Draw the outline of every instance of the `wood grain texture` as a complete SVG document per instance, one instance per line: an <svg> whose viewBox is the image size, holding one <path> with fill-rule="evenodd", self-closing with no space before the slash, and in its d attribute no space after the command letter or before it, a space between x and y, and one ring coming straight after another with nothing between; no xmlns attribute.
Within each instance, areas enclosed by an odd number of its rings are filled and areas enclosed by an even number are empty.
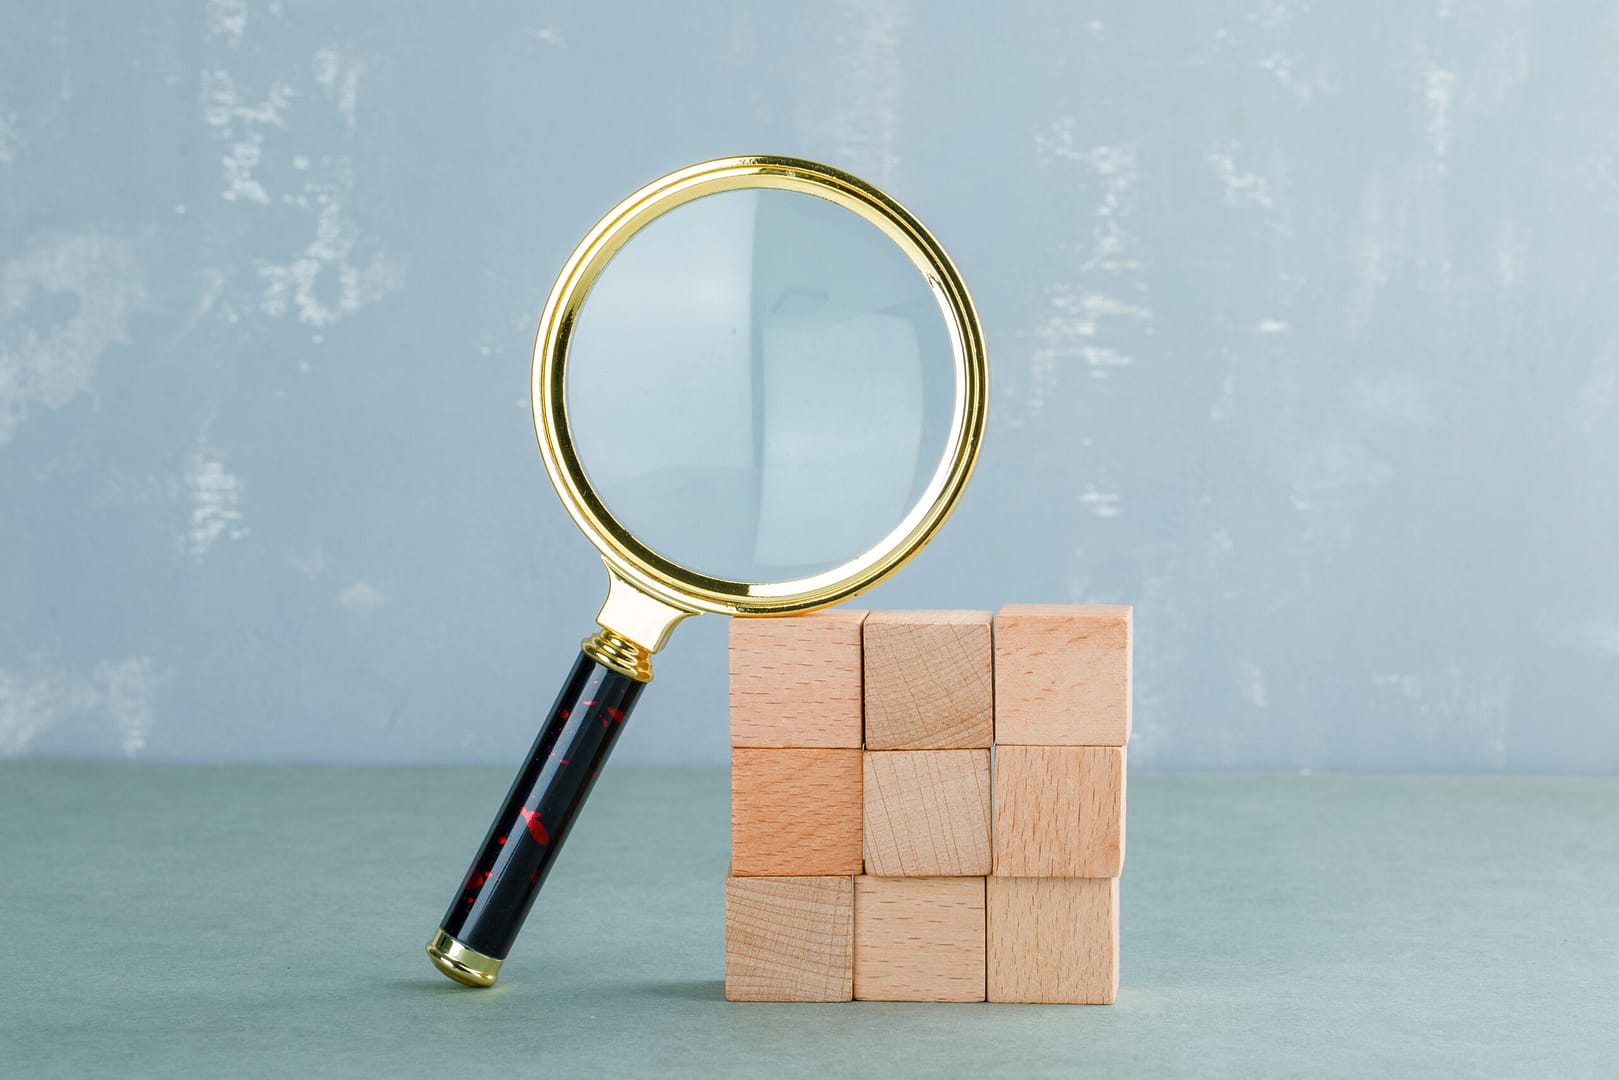
<svg viewBox="0 0 1619 1080"><path fill-rule="evenodd" d="M834 609L784 618L732 618L729 629L730 714L732 746L754 748L858 748L863 745L862 628L866 611Z"/></svg>
<svg viewBox="0 0 1619 1080"><path fill-rule="evenodd" d="M854 997L864 1001L984 1001L986 944L985 878L888 878L861 876L854 878L855 914Z"/></svg>
<svg viewBox="0 0 1619 1080"><path fill-rule="evenodd" d="M994 878L987 882L987 999L992 1002L1111 1004L1116 1000L1119 982L1119 879L1063 878Z"/></svg>
<svg viewBox="0 0 1619 1080"><path fill-rule="evenodd" d="M919 750L915 751L867 751L864 757L864 835L866 871L887 877L968 876L989 874L992 863L990 840L990 750Z"/></svg>
<svg viewBox="0 0 1619 1080"><path fill-rule="evenodd" d="M997 745L1126 745L1131 726L1133 612L1130 606L1006 605L996 616L994 631L995 738Z"/></svg>
<svg viewBox="0 0 1619 1080"><path fill-rule="evenodd" d="M732 751L732 873L741 876L853 875L861 872L862 752L856 749L738 749Z"/></svg>
<svg viewBox="0 0 1619 1080"><path fill-rule="evenodd" d="M1126 749L1121 747L996 746L994 763L993 824L994 874L1013 877L1109 878L1121 873L1125 850Z"/></svg>
<svg viewBox="0 0 1619 1080"><path fill-rule="evenodd" d="M872 611L864 625L865 743L867 750L988 748L994 739L992 613L987 611Z"/></svg>
<svg viewBox="0 0 1619 1080"><path fill-rule="evenodd" d="M850 877L731 877L727 878L725 908L725 997L732 1001L849 1001L853 992L853 901Z"/></svg>

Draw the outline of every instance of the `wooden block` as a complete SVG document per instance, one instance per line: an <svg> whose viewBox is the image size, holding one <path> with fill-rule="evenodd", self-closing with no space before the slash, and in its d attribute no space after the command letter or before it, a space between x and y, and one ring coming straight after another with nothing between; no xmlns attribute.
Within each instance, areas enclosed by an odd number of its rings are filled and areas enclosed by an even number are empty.
<svg viewBox="0 0 1619 1080"><path fill-rule="evenodd" d="M732 873L741 876L853 875L862 872L861 829L862 752L856 749L737 749L732 751Z"/></svg>
<svg viewBox="0 0 1619 1080"><path fill-rule="evenodd" d="M987 999L992 1002L1111 1004L1116 1000L1119 978L1119 894L1117 878L994 878L987 882Z"/></svg>
<svg viewBox="0 0 1619 1080"><path fill-rule="evenodd" d="M981 1001L985 999L986 924L984 877L894 878L861 876L854 878L855 915L854 998L864 1001Z"/></svg>
<svg viewBox="0 0 1619 1080"><path fill-rule="evenodd" d="M858 748L863 745L861 631L867 612L833 609L785 618L732 618L729 630L730 708L732 746L755 748Z"/></svg>
<svg viewBox="0 0 1619 1080"><path fill-rule="evenodd" d="M732 1001L849 1001L853 994L852 885L849 877L727 877L725 915L726 936L725 997Z"/></svg>
<svg viewBox="0 0 1619 1080"><path fill-rule="evenodd" d="M864 625L865 741L867 750L988 748L994 739L991 613L986 611L882 611L870 613Z"/></svg>
<svg viewBox="0 0 1619 1080"><path fill-rule="evenodd" d="M865 868L870 874L888 877L970 876L989 874L991 867L990 824L990 750L867 751L864 756L864 822Z"/></svg>
<svg viewBox="0 0 1619 1080"><path fill-rule="evenodd" d="M1126 751L1124 747L997 746L994 759L993 826L994 874L1012 877L1108 878L1120 875L1124 858Z"/></svg>
<svg viewBox="0 0 1619 1080"><path fill-rule="evenodd" d="M997 615L994 630L995 744L1125 746L1131 725L1132 610L1129 606L1005 605Z"/></svg>

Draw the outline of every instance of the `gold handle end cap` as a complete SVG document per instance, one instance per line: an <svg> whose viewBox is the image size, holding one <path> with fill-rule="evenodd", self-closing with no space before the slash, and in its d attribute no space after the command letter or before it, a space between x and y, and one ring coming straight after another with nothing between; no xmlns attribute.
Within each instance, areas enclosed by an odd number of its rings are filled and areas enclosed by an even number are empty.
<svg viewBox="0 0 1619 1080"><path fill-rule="evenodd" d="M483 954L469 948L442 930L437 930L426 946L426 952L438 970L451 979L469 987L486 988L495 984L503 961Z"/></svg>

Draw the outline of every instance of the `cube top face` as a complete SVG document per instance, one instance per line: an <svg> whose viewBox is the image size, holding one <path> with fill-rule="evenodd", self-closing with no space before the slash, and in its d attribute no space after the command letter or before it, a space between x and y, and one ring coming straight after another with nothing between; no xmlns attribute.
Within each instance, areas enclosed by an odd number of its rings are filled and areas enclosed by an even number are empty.
<svg viewBox="0 0 1619 1080"><path fill-rule="evenodd" d="M734 877L727 879L725 912L726 932L725 995L731 1001L849 1001L853 993L853 897L850 877Z"/></svg>
<svg viewBox="0 0 1619 1080"><path fill-rule="evenodd" d="M730 715L732 746L755 748L858 748L863 745L862 630L866 611L832 609L783 618L732 618L729 628Z"/></svg>
<svg viewBox="0 0 1619 1080"><path fill-rule="evenodd" d="M868 874L893 877L967 876L988 874L992 867L990 836L990 750L868 751L863 756L863 828L865 867Z"/></svg>
<svg viewBox="0 0 1619 1080"><path fill-rule="evenodd" d="M1128 619L1133 611L1132 605L1082 604L1038 604L1012 603L1001 606L1000 614L1023 618L1059 619L1080 618L1109 618L1122 617Z"/></svg>
<svg viewBox="0 0 1619 1080"><path fill-rule="evenodd" d="M988 879L986 903L987 969L987 999L992 1002L1111 1004L1116 1000L1119 978L1119 883L1117 878L994 878Z"/></svg>
<svg viewBox="0 0 1619 1080"><path fill-rule="evenodd" d="M995 737L997 745L1085 745L1124 746L1128 741L1131 724L1133 608L1122 605L1016 605L1005 605L996 616L994 632Z"/></svg>
<svg viewBox="0 0 1619 1080"><path fill-rule="evenodd" d="M1125 851L1125 802L1126 750L1118 747L997 746L995 756L993 799L993 874L1012 877L1111 878L1121 874Z"/></svg>
<svg viewBox="0 0 1619 1080"><path fill-rule="evenodd" d="M862 872L862 753L856 749L763 749L737 748L732 751L732 874L739 876L789 876L850 875Z"/></svg>
<svg viewBox="0 0 1619 1080"><path fill-rule="evenodd" d="M855 920L854 997L860 1000L913 1001L980 1001L985 999L986 916L984 878L885 878L862 876L854 878Z"/></svg>
<svg viewBox="0 0 1619 1080"><path fill-rule="evenodd" d="M987 748L994 742L994 710L992 613L987 611L873 611L864 624L865 744L871 750Z"/></svg>

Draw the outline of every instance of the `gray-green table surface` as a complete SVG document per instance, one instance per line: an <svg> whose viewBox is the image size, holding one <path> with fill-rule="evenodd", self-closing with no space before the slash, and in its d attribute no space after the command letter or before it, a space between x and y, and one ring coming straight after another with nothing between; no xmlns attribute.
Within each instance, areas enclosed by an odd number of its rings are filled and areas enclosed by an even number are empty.
<svg viewBox="0 0 1619 1080"><path fill-rule="evenodd" d="M151 766L25 761L0 764L0 909L6 944L0 992L0 1076L640 1076L1047 1075L1394 1075L1619 1076L1619 779L1133 776L1123 897L1123 982L1116 1006L726 1003L723 999L723 884L728 848L728 777L723 769L608 769L494 991L461 990L431 970L422 950L509 779L504 770Z"/></svg>

